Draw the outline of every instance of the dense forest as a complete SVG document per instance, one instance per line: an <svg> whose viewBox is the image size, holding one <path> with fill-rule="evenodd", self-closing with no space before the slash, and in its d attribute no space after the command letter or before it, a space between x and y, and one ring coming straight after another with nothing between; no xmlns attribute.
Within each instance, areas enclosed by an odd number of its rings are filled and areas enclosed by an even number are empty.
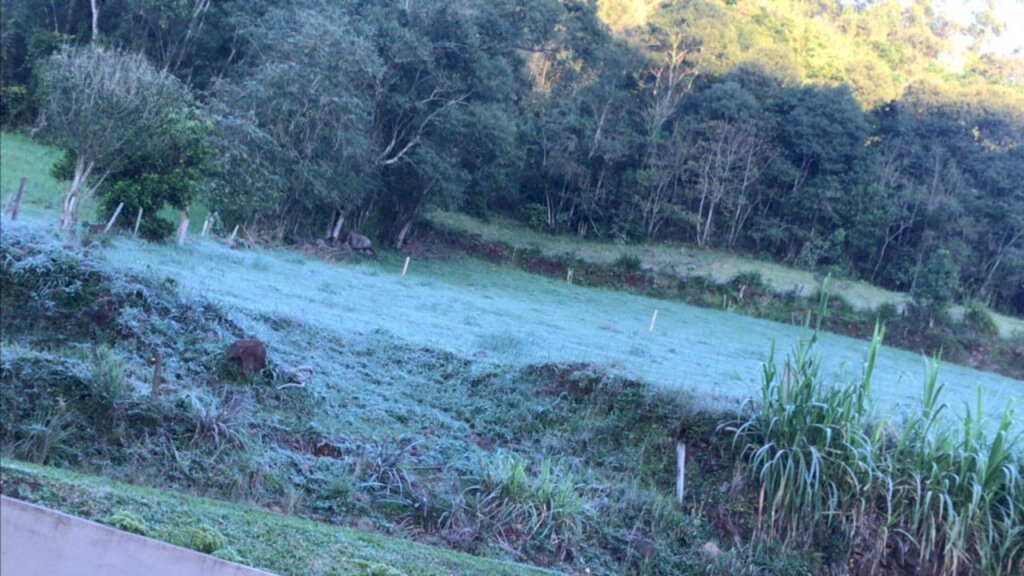
<svg viewBox="0 0 1024 576"><path fill-rule="evenodd" d="M827 271L904 291L920 290L920 278L940 275L957 299L977 299L999 310L1024 315L1024 58L985 51L986 43L1004 30L989 1L967 22L950 22L929 1L747 0L344 0L178 0L2 0L2 121L6 129L27 129L69 152L57 171L82 190L96 190L108 211L123 201L129 211L204 202L228 228L239 222L284 242L356 229L395 246L409 242L422 215L439 207L485 217L500 215L555 233L637 242L680 242L750 253L803 268ZM144 229L151 238L169 234L172 225L152 218Z"/></svg>

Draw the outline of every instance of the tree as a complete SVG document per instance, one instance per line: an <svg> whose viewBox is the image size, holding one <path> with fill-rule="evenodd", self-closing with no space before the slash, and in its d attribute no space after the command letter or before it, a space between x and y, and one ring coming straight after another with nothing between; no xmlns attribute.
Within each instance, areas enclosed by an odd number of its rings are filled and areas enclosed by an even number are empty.
<svg viewBox="0 0 1024 576"><path fill-rule="evenodd" d="M932 255L919 275L918 280L911 295L915 304L923 310L932 318L947 311L954 301L960 288L959 271L948 250L937 250Z"/></svg>
<svg viewBox="0 0 1024 576"><path fill-rule="evenodd" d="M296 7L274 9L244 31L253 54L246 69L234 79L215 84L211 108L214 114L223 187L211 198L216 209L243 220L263 215L282 233L287 221L331 227L338 211L345 213L360 205L369 187L374 156L371 144L373 125L373 90L382 80L383 68L361 25L353 22L341 9L313 2ZM328 235L340 231L328 229Z"/></svg>
<svg viewBox="0 0 1024 576"><path fill-rule="evenodd" d="M72 182L62 201L61 230L68 231L73 228L77 206L100 186L110 174L122 168L132 156L159 150L167 144L169 125L175 122L176 112L192 107L189 91L171 75L153 68L143 56L90 45L85 47L65 47L50 57L41 73L43 101L38 131L54 145L64 150L73 160Z"/></svg>

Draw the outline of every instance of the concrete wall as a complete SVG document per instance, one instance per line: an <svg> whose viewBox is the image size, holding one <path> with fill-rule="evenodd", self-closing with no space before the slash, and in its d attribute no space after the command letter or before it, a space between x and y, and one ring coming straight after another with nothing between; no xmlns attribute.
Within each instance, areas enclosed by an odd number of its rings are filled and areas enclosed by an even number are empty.
<svg viewBox="0 0 1024 576"><path fill-rule="evenodd" d="M3 496L0 500L0 573L4 576L170 576L196 575L229 576L272 576L267 573L217 559L197 552L119 530Z"/></svg>

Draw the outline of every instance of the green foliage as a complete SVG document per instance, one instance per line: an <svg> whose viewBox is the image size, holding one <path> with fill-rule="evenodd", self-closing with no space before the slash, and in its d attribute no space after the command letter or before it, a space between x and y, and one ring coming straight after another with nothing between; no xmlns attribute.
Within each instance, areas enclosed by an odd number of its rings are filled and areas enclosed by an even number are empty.
<svg viewBox="0 0 1024 576"><path fill-rule="evenodd" d="M130 158L124 168L108 176L108 183L100 192L103 218L110 218L120 203L125 203L117 223L121 229L131 230L141 208L143 217L140 223L139 236L154 241L165 239L174 230L174 225L160 217L160 212L166 207L182 210L190 205L197 197L212 168L213 151L209 141L212 125L194 109L175 113L175 118L165 127L167 140L162 148Z"/></svg>
<svg viewBox="0 0 1024 576"><path fill-rule="evenodd" d="M21 420L14 430L14 441L10 448L14 457L36 463L46 463L63 461L74 456L74 450L71 445L76 432L76 420L63 398L58 398L54 407L40 412L26 420Z"/></svg>
<svg viewBox="0 0 1024 576"><path fill-rule="evenodd" d="M916 305L933 314L940 314L946 312L953 303L959 292L960 286L960 280L957 266L953 263L950 253L945 250L939 250L933 254L919 274L918 279L911 294Z"/></svg>
<svg viewBox="0 0 1024 576"><path fill-rule="evenodd" d="M73 166L70 187L63 200L61 228L68 232L74 227L76 206L110 176L124 170L140 157L163 154L172 146L175 125L193 109L191 92L166 71L156 69L141 55L113 50L91 44L81 48L66 46L48 58L40 73L42 104L38 132L56 147L66 151Z"/></svg>
<svg viewBox="0 0 1024 576"><path fill-rule="evenodd" d="M230 446L244 447L248 439L246 408L247 403L242 396L234 396L223 399L202 391L194 390L181 397L179 404L187 423L185 430L190 433L190 441L192 445L203 443L218 448Z"/></svg>
<svg viewBox="0 0 1024 576"><path fill-rule="evenodd" d="M549 460L541 461L537 470L531 471L526 460L511 453L497 452L490 455L480 455L479 468L466 482L467 513L474 519L478 529L486 539L504 542L513 549L524 553L536 549L564 558L580 545L588 512L572 474L557 470Z"/></svg>
<svg viewBox="0 0 1024 576"><path fill-rule="evenodd" d="M151 535L144 518L128 510L118 510L107 519L107 523L120 530L143 536L149 536Z"/></svg>
<svg viewBox="0 0 1024 576"><path fill-rule="evenodd" d="M1008 408L990 437L981 421L981 390L976 408L970 408L958 426L951 426L939 400L943 387L938 384L937 362L926 375L921 412L908 417L895 432L888 421L877 419L869 399L873 372L882 334L877 330L860 380L832 387L824 385L810 351L817 337L798 347L781 374L774 361L766 364L760 403L748 407L748 418L726 428L733 436L738 453L748 466L748 475L763 491L764 509L759 511L759 528L767 538L779 537L798 546L823 546L828 536L840 535L839 547L857 548L858 563L870 572L899 560L902 549L935 574L984 573L1012 573L1024 566L1024 544L1020 530L1024 515L1019 496L1023 488L1020 437L1011 433L1012 413ZM850 554L844 551L837 559L841 561Z"/></svg>
<svg viewBox="0 0 1024 576"><path fill-rule="evenodd" d="M213 554L228 547L228 539L215 528L208 526L192 527L188 532L188 546L192 549L207 554Z"/></svg>
<svg viewBox="0 0 1024 576"><path fill-rule="evenodd" d="M971 300L966 304L963 319L963 323L968 329L977 334L991 338L999 337L999 329L991 312L984 304L976 300Z"/></svg>

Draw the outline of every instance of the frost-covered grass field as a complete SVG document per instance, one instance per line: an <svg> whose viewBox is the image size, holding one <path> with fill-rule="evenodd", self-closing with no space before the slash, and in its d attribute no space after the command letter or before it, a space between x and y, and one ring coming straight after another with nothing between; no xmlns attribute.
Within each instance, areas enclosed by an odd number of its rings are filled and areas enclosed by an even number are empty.
<svg viewBox="0 0 1024 576"><path fill-rule="evenodd" d="M414 261L406 278L399 277L403 262L397 256L351 264L329 264L283 250L234 251L211 241L192 242L184 249L120 239L105 254L113 266L172 279L185 294L210 299L229 308L274 317L342 335L368 334L381 329L410 344L440 349L483 360L520 365L551 362L585 362L611 367L614 372L667 387L686 390L713 407L733 406L756 392L762 366L774 341L780 354L788 352L807 331L778 323L603 290L577 287L478 261ZM981 389L986 413L994 419L1007 405L1024 399L1024 383L955 365L943 365L940 379L948 384L945 399L955 407L974 400ZM910 352L884 348L875 371L877 401L885 410L917 407L922 388L925 359ZM825 334L818 347L828 374L845 380L859 375L867 342ZM659 313L653 333L649 329L654 310ZM305 352L311 361L320 351L311 349Z"/></svg>
<svg viewBox="0 0 1024 576"><path fill-rule="evenodd" d="M400 279L401 259L394 255L355 264L328 264L285 250L232 251L210 240L194 240L185 248L118 239L106 255L116 267L170 277L186 292L246 311L292 318L319 329L347 335L382 330L414 345L434 347L488 361L524 364L551 362L586 362L612 367L616 372L667 387L689 390L711 405L733 405L753 393L773 341L783 354L806 332L798 328L737 315L607 291L573 286L474 260L413 262L408 276ZM22 135L2 134L3 169L0 184L5 201L23 174L29 174L30 184L23 211L25 218L46 226L46 218L58 212L61 185L48 174L57 153ZM950 364L941 369L950 403L972 402L980 388L990 416L1024 397L1024 383ZM914 353L886 348L876 371L878 400L886 409L917 404L925 360ZM849 379L859 373L867 342L826 334L818 347L830 376ZM753 264L752 260L708 254L694 255L725 279ZM583 258L613 261L622 249L614 244L570 242L563 250L577 250ZM811 293L812 275L768 264L764 276L775 285L801 284ZM872 286L839 284L837 291L847 297L865 290L864 297L871 302L887 295ZM521 242L548 242L543 249L558 251L551 236L514 232ZM474 223L441 215L447 225L464 228ZM670 248L648 247L644 257L656 258ZM500 234L500 227L473 228L488 235ZM648 330L655 309L659 313L653 333Z"/></svg>
<svg viewBox="0 0 1024 576"><path fill-rule="evenodd" d="M781 292L795 291L800 294L813 294L820 283L820 278L810 271L796 269L771 262L752 258L739 254L695 247L664 244L635 245L546 234L525 228L513 222L499 220L484 222L464 214L443 212L433 212L427 218L438 228L464 234L473 234L488 242L495 242L515 247L535 249L548 256L574 255L586 261L599 264L611 264L623 257L634 257L640 260L644 268L668 275L681 277L708 276L721 283L728 282L743 272L757 272L772 289ZM910 300L907 294L884 289L865 282L845 279L833 279L831 289L858 310L872 310L883 304L903 305ZM991 313L1003 337L1015 337L1024 334L1024 320L996 313ZM958 306L951 311L956 318L964 313L963 308Z"/></svg>

